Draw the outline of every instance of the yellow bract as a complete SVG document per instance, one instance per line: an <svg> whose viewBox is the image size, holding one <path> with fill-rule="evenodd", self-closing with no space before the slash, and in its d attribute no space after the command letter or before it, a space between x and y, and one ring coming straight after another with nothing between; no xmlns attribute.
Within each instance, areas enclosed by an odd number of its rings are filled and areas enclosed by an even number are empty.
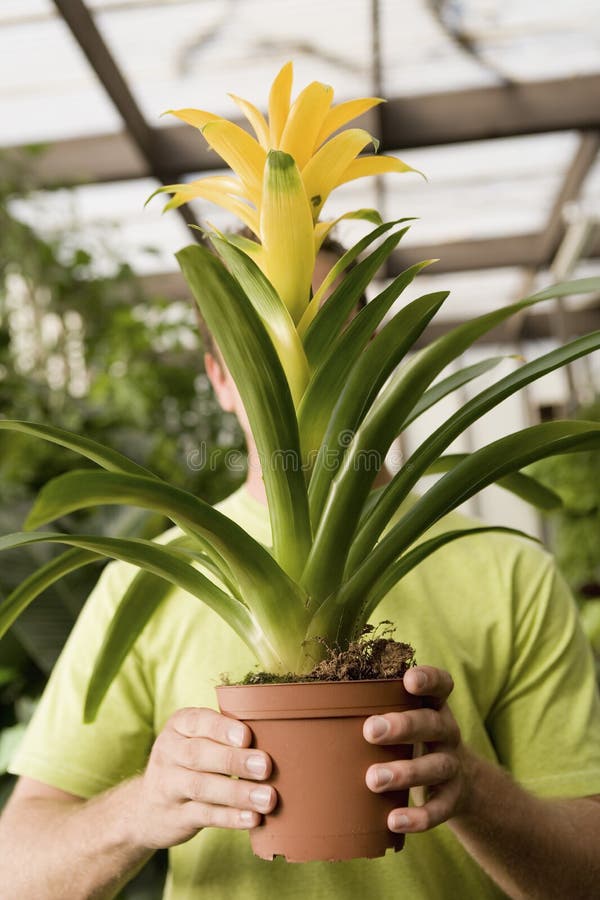
<svg viewBox="0 0 600 900"><path fill-rule="evenodd" d="M377 143L367 131L355 128L340 131L346 124L382 101L373 97L347 101L332 107L333 88L317 81L311 83L291 102L293 67L291 62L284 65L274 80L269 95L267 119L253 103L230 94L248 121L255 137L236 124L206 111L190 109L170 110L171 114L198 128L209 144L234 172L232 176L212 176L184 184L168 185L158 190L175 195L164 209L173 208L195 198L206 199L234 213L255 236L256 248L251 254L275 288L296 322L300 320L310 298L310 286L315 253L334 222L318 222L319 215L328 197L337 186L360 177L391 172L416 171L395 157L360 155L368 145Z"/></svg>
<svg viewBox="0 0 600 900"><path fill-rule="evenodd" d="M260 233L262 240L261 259L256 260L262 265L263 271L287 306L294 323L298 323L308 303L315 260L315 245L311 210L299 170L292 156L282 151L270 151L266 168L260 216Z"/></svg>

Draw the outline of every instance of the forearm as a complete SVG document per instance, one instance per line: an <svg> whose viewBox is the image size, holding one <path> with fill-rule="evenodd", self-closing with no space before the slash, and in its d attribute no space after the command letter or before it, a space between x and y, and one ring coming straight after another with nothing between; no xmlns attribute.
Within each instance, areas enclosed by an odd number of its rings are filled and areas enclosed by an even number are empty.
<svg viewBox="0 0 600 900"><path fill-rule="evenodd" d="M253 736L248 726L205 708L186 708L174 712L155 741L144 773L87 802L37 781L22 777L0 821L0 871L2 875L1 900L22 900L23 896L43 900L106 900L112 898L158 848L167 848L187 842L205 827L245 830L260 824L261 815L270 813L278 802L275 790L266 783L273 769L268 755L251 747Z"/></svg>
<svg viewBox="0 0 600 900"><path fill-rule="evenodd" d="M88 801L75 801L36 797L10 802L0 821L0 866L3 883L3 900L16 900L23 897L35 897L39 900L62 900L65 896L72 900L102 900L113 897L151 855L152 851L136 843L131 813L135 806L139 779L133 779Z"/></svg>
<svg viewBox="0 0 600 900"><path fill-rule="evenodd" d="M566 897L588 900L598 897L600 881L600 804L593 799L543 800L535 797L515 783L503 770L471 754L472 789L467 812L451 819L448 824L471 855L512 900L562 900Z"/></svg>

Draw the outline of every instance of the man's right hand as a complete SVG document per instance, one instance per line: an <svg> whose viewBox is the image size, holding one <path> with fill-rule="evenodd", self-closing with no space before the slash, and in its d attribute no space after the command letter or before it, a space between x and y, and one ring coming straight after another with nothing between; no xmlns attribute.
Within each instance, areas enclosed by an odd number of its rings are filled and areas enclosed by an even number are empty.
<svg viewBox="0 0 600 900"><path fill-rule="evenodd" d="M187 841L204 827L248 829L260 824L261 814L272 812L278 796L273 787L262 783L271 775L272 763L267 753L251 748L252 732L247 725L206 708L186 708L178 711L170 718L154 743L146 770L137 783L134 823L137 840L149 849L165 848Z"/></svg>

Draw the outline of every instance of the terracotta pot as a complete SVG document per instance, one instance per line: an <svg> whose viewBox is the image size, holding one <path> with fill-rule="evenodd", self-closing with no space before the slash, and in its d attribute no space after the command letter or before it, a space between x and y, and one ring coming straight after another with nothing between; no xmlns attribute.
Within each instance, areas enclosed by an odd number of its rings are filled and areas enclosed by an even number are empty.
<svg viewBox="0 0 600 900"><path fill-rule="evenodd" d="M387 816L392 809L408 804L408 791L398 791L375 794L366 786L365 775L369 765L412 757L411 745L373 746L365 740L362 733L364 719L371 715L421 706L421 701L406 692L401 680L324 682L245 686L223 686L216 688L221 713L245 721L254 732L254 745L268 753L274 762L270 782L278 791L278 806L250 833L253 852L264 860L283 855L289 863L319 860L338 861L361 857L382 857L388 848L402 849L405 836L392 834L387 827Z"/></svg>

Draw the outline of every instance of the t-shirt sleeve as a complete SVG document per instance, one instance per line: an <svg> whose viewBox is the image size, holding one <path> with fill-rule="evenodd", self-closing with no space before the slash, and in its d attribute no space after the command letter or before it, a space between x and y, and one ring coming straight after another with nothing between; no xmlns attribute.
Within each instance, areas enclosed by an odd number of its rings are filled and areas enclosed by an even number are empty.
<svg viewBox="0 0 600 900"><path fill-rule="evenodd" d="M490 713L487 724L501 762L524 787L541 796L572 797L600 794L600 706L591 649L580 625L577 609L569 590L551 558L537 553L524 553L515 566L513 586L513 639L512 658L506 681Z"/></svg>
<svg viewBox="0 0 600 900"><path fill-rule="evenodd" d="M55 667L23 740L8 768L13 774L24 775L84 798L88 798L143 770L154 738L152 701L142 666L134 647L108 691L95 721L89 724L83 723L83 705L89 679L104 635L117 605L137 569L121 562L113 562L106 567L85 605Z"/></svg>

